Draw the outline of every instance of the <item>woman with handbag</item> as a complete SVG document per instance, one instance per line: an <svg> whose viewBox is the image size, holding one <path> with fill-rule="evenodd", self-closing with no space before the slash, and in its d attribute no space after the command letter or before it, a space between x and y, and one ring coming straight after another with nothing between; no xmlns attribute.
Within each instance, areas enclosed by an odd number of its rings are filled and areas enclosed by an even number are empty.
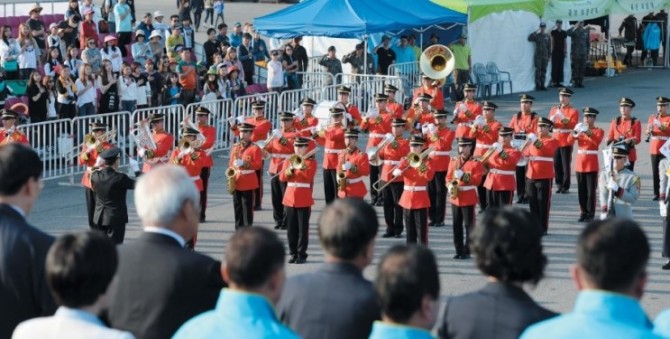
<svg viewBox="0 0 670 339"><path fill-rule="evenodd" d="M15 80L19 78L19 69L17 60L20 53L20 48L15 39L12 38L12 27L5 25L0 28L0 55L1 65L5 72L5 76L6 80Z"/></svg>

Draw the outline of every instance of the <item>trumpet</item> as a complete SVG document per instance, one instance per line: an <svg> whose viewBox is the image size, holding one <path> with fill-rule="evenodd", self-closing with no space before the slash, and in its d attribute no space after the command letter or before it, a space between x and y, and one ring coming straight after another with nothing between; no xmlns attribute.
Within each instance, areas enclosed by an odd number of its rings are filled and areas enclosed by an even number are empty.
<svg viewBox="0 0 670 339"><path fill-rule="evenodd" d="M424 159L433 151L433 147L430 146L420 154L411 152L407 155L405 159L408 165L404 167L401 172L398 176L394 176L386 183L380 187L382 180L380 178L377 182L373 183L372 188L379 192L380 192L390 184L409 168L413 168L417 169L421 167L424 163ZM399 168L403 164L401 163L393 168L391 172L392 172Z"/></svg>
<svg viewBox="0 0 670 339"><path fill-rule="evenodd" d="M315 148L302 156L295 154L291 156L287 159L289 163L289 167L286 169L297 169L301 170L305 169L305 160L311 157L315 154L318 149L319 148ZM281 173L282 172L278 172L269 179L273 179Z"/></svg>
<svg viewBox="0 0 670 339"><path fill-rule="evenodd" d="M366 150L367 155L368 155L370 165L375 166L379 166L382 164L382 160L378 158L378 152L389 142L386 138L380 142L377 146L370 147L370 148Z"/></svg>
<svg viewBox="0 0 670 339"><path fill-rule="evenodd" d="M651 139L652 135L653 128L654 124L659 123L658 117L660 116L658 112L653 120L653 124L650 125L647 130L647 135L645 141L647 143L649 143Z"/></svg>
<svg viewBox="0 0 670 339"><path fill-rule="evenodd" d="M204 135L200 130L193 122L190 115L187 115L182 123L183 127L188 127L198 131L198 134L195 141L191 143L192 148L196 149L199 148L205 143L206 139Z"/></svg>

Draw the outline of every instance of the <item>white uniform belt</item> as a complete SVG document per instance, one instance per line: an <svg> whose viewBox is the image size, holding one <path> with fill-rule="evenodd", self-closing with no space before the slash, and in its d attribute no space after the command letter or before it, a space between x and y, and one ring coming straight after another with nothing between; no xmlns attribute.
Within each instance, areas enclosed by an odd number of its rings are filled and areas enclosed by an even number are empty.
<svg viewBox="0 0 670 339"><path fill-rule="evenodd" d="M493 168L495 169L490 169L490 171L489 172L493 174L506 175L515 175L516 173L515 171L501 170L497 169Z"/></svg>
<svg viewBox="0 0 670 339"><path fill-rule="evenodd" d="M190 177L192 181L196 181L201 180L201 177L199 176L192 176Z"/></svg>
<svg viewBox="0 0 670 339"><path fill-rule="evenodd" d="M363 177L357 177L359 178L347 179L347 183L350 184L357 183L363 181Z"/></svg>
<svg viewBox="0 0 670 339"><path fill-rule="evenodd" d="M426 191L427 189L427 187L425 186L404 186L403 189L407 191L411 191L415 192L420 191Z"/></svg>
<svg viewBox="0 0 670 339"><path fill-rule="evenodd" d="M570 129L554 129L554 132L563 133L570 133L574 130Z"/></svg>
<svg viewBox="0 0 670 339"><path fill-rule="evenodd" d="M653 136L652 135L651 140L668 140L670 137L666 136Z"/></svg>
<svg viewBox="0 0 670 339"><path fill-rule="evenodd" d="M255 173L255 170L239 170L239 174L242 175L250 174Z"/></svg>
<svg viewBox="0 0 670 339"><path fill-rule="evenodd" d="M532 156L531 156L527 159L530 161L540 161L553 162L554 160L554 158L550 157Z"/></svg>
<svg viewBox="0 0 670 339"><path fill-rule="evenodd" d="M335 149L325 148L324 150L326 154L339 154L344 150L340 149Z"/></svg>
<svg viewBox="0 0 670 339"><path fill-rule="evenodd" d="M379 133L370 133L369 136L371 138L381 138L385 137L385 134Z"/></svg>
<svg viewBox="0 0 670 339"><path fill-rule="evenodd" d="M474 190L478 187L476 186L469 185L467 186L458 186L458 190L461 191L465 191Z"/></svg>
<svg viewBox="0 0 670 339"><path fill-rule="evenodd" d="M432 155L439 156L450 156L451 152L449 151L433 151L429 153Z"/></svg>
<svg viewBox="0 0 670 339"><path fill-rule="evenodd" d="M599 151L595 150L584 150L580 149L576 152L579 154L590 155L598 155L599 153Z"/></svg>
<svg viewBox="0 0 670 339"><path fill-rule="evenodd" d="M273 154L275 153L271 154L271 157L274 158L286 159L290 158L293 154Z"/></svg>
<svg viewBox="0 0 670 339"><path fill-rule="evenodd" d="M402 161L388 160L383 160L383 164L388 165L399 165L401 162Z"/></svg>
<svg viewBox="0 0 670 339"><path fill-rule="evenodd" d="M310 184L304 183L289 182L287 185L287 187L305 188L310 188Z"/></svg>
<svg viewBox="0 0 670 339"><path fill-rule="evenodd" d="M492 147L492 145L482 144L478 144L474 147L479 148L488 149Z"/></svg>

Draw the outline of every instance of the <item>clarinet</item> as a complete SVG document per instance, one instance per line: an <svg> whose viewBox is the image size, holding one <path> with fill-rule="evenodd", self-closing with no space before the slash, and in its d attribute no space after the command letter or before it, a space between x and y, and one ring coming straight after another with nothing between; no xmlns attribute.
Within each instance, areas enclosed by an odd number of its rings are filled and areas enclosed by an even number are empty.
<svg viewBox="0 0 670 339"><path fill-rule="evenodd" d="M651 128L648 128L648 131L647 136L645 140L646 143L649 143L651 139L652 135L653 125L653 121L652 124ZM657 113L654 120L655 122L658 119L659 115L659 113Z"/></svg>

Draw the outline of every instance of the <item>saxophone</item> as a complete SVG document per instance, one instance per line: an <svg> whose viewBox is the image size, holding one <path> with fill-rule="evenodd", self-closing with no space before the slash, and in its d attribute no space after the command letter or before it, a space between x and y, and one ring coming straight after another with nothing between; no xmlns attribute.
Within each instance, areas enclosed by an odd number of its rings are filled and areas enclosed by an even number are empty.
<svg viewBox="0 0 670 339"><path fill-rule="evenodd" d="M450 196L451 199L455 199L458 197L459 185L459 179L453 178L447 185L447 186ZM467 161L466 159L466 161L462 161L462 162L458 168L460 171Z"/></svg>
<svg viewBox="0 0 670 339"><path fill-rule="evenodd" d="M342 170L342 165L346 163L348 159L347 155L345 154L344 153L343 158L343 159L339 168L338 167L337 180L337 185L338 191L345 191L347 186L346 171Z"/></svg>
<svg viewBox="0 0 670 339"><path fill-rule="evenodd" d="M236 189L236 177L238 173L238 171L235 167L231 166L226 170L225 174L227 178L228 189L228 193L232 195L235 191ZM241 151L242 144L238 143L234 146L236 147L234 156L233 161L237 159L239 159Z"/></svg>

